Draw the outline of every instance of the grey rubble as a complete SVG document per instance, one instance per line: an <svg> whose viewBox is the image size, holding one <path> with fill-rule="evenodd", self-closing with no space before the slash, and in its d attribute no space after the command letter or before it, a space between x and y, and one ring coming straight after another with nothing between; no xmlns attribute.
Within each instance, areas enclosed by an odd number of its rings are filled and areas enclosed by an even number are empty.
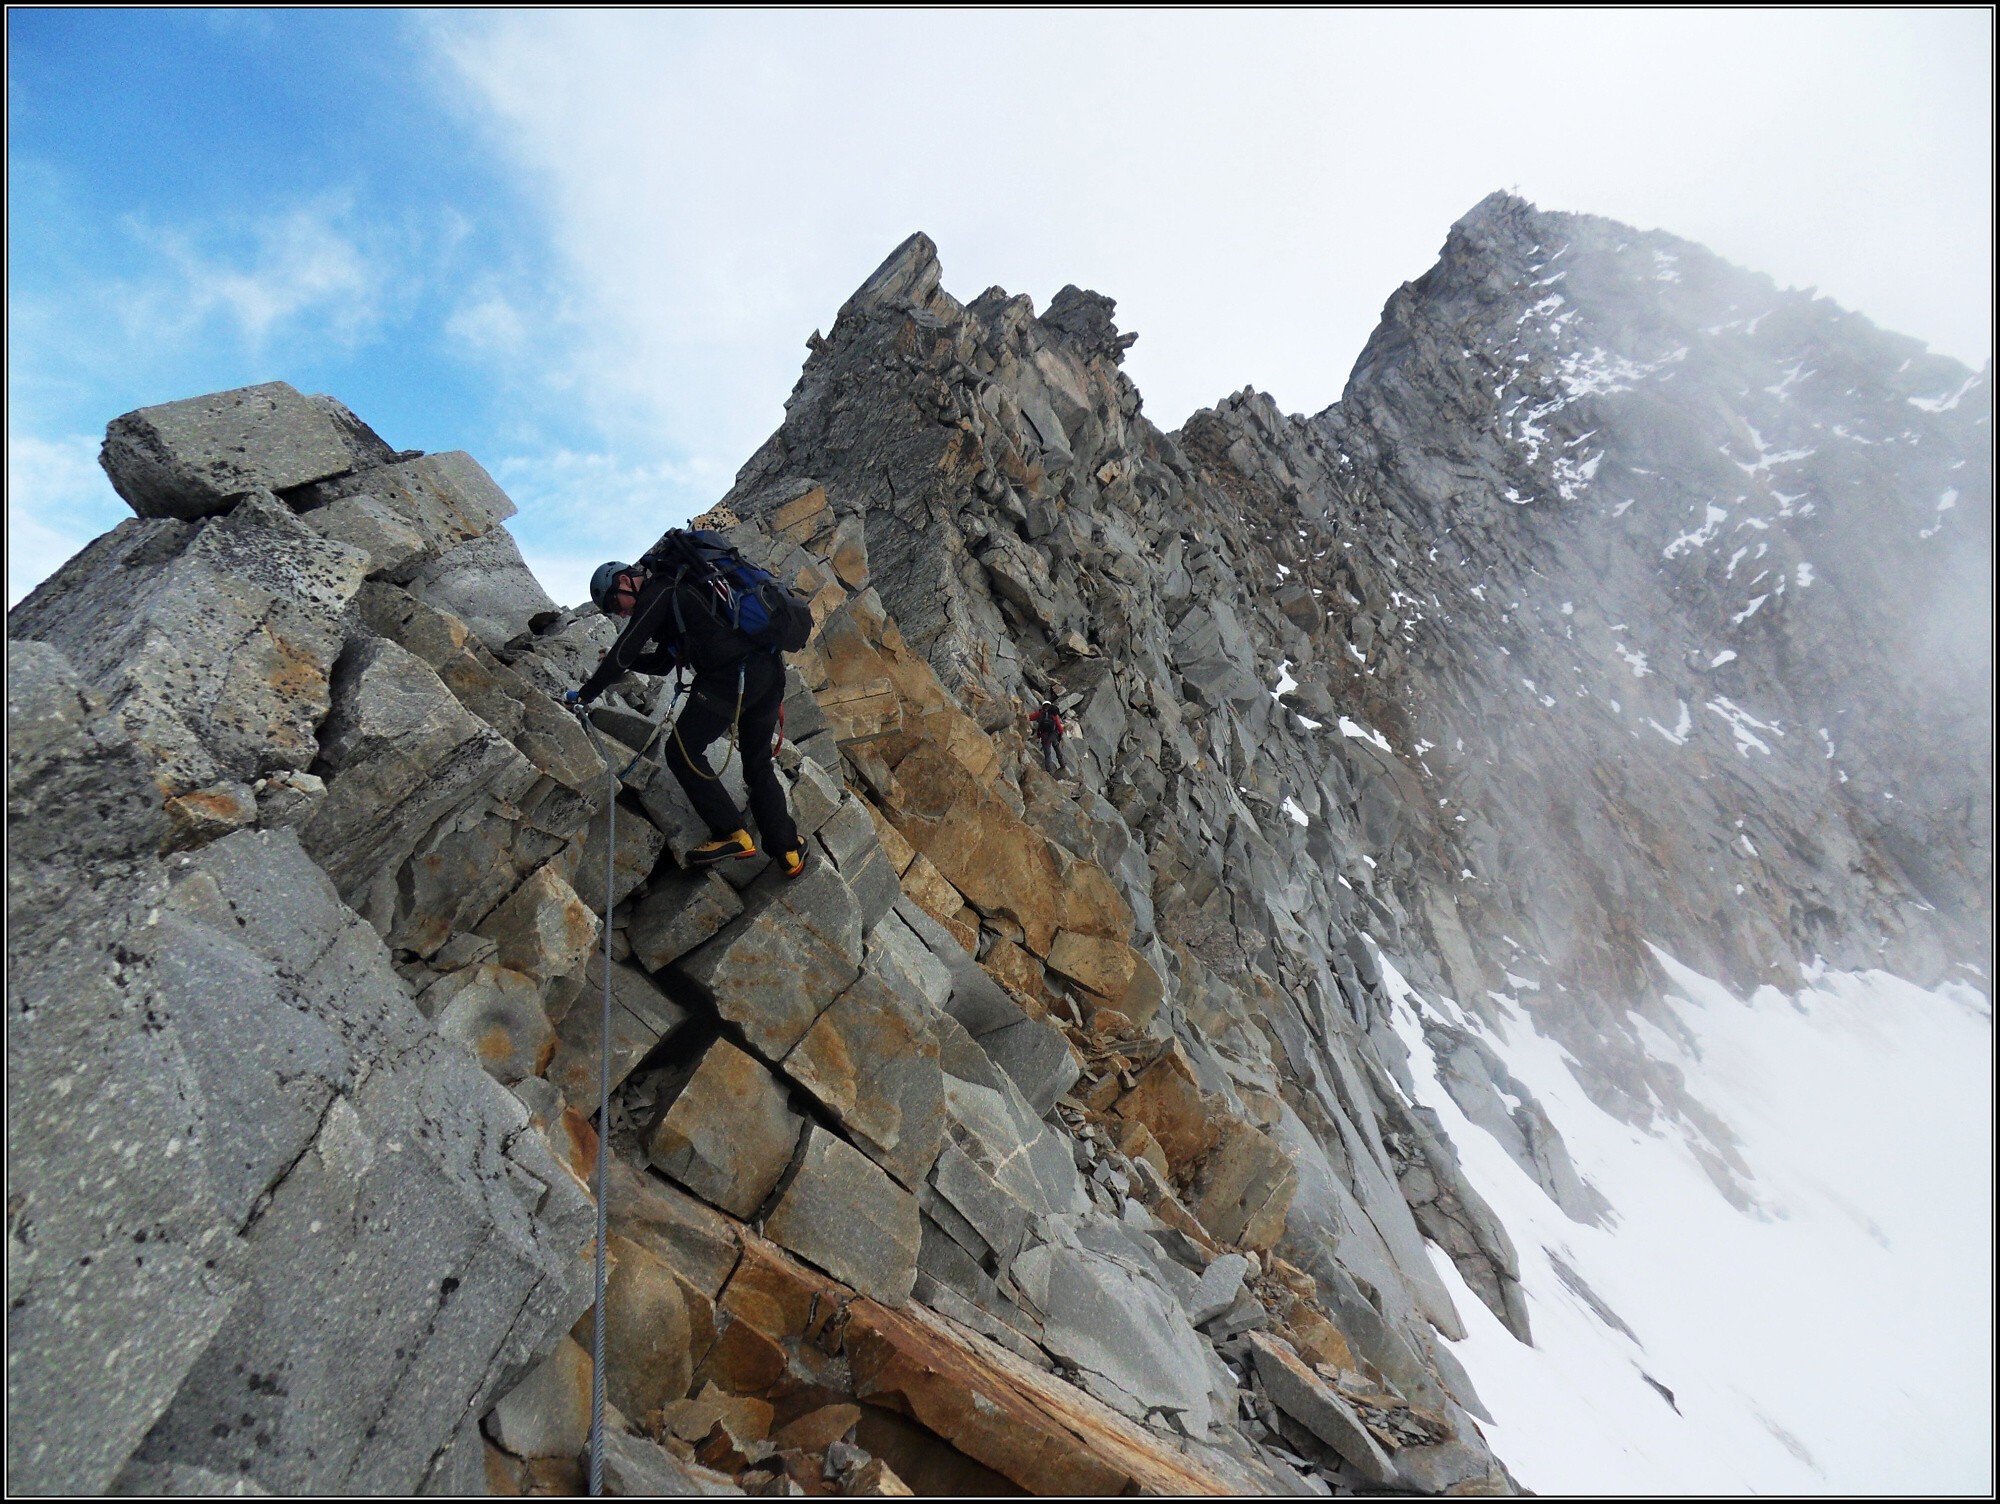
<svg viewBox="0 0 2000 1504"><path fill-rule="evenodd" d="M9 1486L20 1490L575 1491L590 1362L567 1334L587 1305L597 1056L611 1048L613 1487L790 1492L801 1477L906 1478L921 1491L1509 1492L1448 1339L1466 1329L1424 1247L1433 1241L1516 1336L1531 1337L1514 1246L1419 1092L1392 1010L1413 1012L1450 1098L1576 1220L1608 1212L1543 1111L1482 1037L1503 1006L1566 1042L1593 1097L1622 1114L1679 1113L1712 1143L1711 1173L1747 1198L1725 1130L1633 1044L1626 1007L1667 1025L1648 941L1737 984L1786 979L1812 954L1930 977L1990 928L1990 792L1978 782L1982 653L1949 651L1902 572L1979 601L1935 538L1990 545L1990 391L1945 362L1675 241L1494 196L1454 227L1437 268L1395 295L1340 404L1307 420L1247 390L1164 435L1143 416L1109 298L1066 287L1042 313L998 289L958 302L926 237L906 241L817 337L783 421L709 520L813 601L815 641L793 661L782 767L814 864L797 885L755 862L696 877L677 865L700 825L646 742L660 688L625 680L592 719L626 781L611 816L599 746L557 703L611 640L603 619L547 600L502 524L514 507L470 456L396 452L337 402L276 384L146 409L111 424L103 463L136 512L9 613ZM1068 782L1044 776L1019 717L1045 695L1074 723ZM1698 539L1718 497L1745 540Z"/></svg>

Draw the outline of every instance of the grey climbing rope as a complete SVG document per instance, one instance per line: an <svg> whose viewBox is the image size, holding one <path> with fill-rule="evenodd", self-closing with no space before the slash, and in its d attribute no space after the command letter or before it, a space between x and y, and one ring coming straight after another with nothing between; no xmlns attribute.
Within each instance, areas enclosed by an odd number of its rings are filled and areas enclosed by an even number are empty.
<svg viewBox="0 0 2000 1504"><path fill-rule="evenodd" d="M675 706L686 692L687 685L677 671L671 692L662 696L662 709L653 719L648 737L619 773L620 780L629 777L638 764L650 752L662 729L672 717Z"/></svg>
<svg viewBox="0 0 2000 1504"><path fill-rule="evenodd" d="M595 1177L596 1223L594 1284L589 1492L593 1498L603 1494L603 1436L605 1401L605 1296L607 1280L607 1176L609 1131L610 1049L612 1034L612 897L614 890L616 847L615 827L616 803L622 779L588 715L579 708L578 713L598 753L604 760L607 773L606 879L603 922L605 944L604 981L600 1035L598 1141Z"/></svg>
<svg viewBox="0 0 2000 1504"><path fill-rule="evenodd" d="M605 950L599 1061L598 1145L595 1177L596 1223L593 1312L591 1422L589 1449L589 1495L602 1497L605 1396L605 1299L607 1282L609 1097L613 994L612 989L613 939L611 923L615 882L617 797L622 783L651 748L682 692L678 682L645 742L621 770L616 765L583 704L572 705L607 770L606 874L603 919ZM735 750L745 682L740 668L738 703L730 734L731 753ZM676 723L672 736L686 757Z"/></svg>

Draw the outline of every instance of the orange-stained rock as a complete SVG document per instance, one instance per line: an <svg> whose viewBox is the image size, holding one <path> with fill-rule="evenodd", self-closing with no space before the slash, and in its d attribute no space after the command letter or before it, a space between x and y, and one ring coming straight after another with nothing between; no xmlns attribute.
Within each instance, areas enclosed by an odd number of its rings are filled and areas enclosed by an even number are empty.
<svg viewBox="0 0 2000 1504"><path fill-rule="evenodd" d="M600 929L597 915L586 906L553 864L535 870L475 931L499 943L498 963L541 979L582 971Z"/></svg>
<svg viewBox="0 0 2000 1504"><path fill-rule="evenodd" d="M901 875L903 890L925 911L941 922L947 921L966 907L964 897L943 875L926 855L914 853Z"/></svg>
<svg viewBox="0 0 2000 1504"><path fill-rule="evenodd" d="M524 1495L552 1497L576 1497L586 1492L586 1466L575 1457L530 1458L521 1465L526 1481L522 1491Z"/></svg>
<svg viewBox="0 0 2000 1504"><path fill-rule="evenodd" d="M844 604L847 598L847 591L839 580L828 580L809 590L805 587L804 578L808 571L801 570L800 593L806 595L809 612L816 628Z"/></svg>
<svg viewBox="0 0 2000 1504"><path fill-rule="evenodd" d="M1066 929L1058 932L1048 954L1049 966L1115 1007L1121 1003L1140 959L1137 952L1121 940L1091 936Z"/></svg>
<svg viewBox="0 0 2000 1504"><path fill-rule="evenodd" d="M783 1358L783 1372L763 1390L763 1397L776 1407L780 1424L848 1396L845 1370L838 1362L840 1312L855 1292L811 1268L746 1227L743 1231L745 1254L720 1300L717 1319L760 1334Z"/></svg>
<svg viewBox="0 0 2000 1504"><path fill-rule="evenodd" d="M873 641L857 615L866 616L861 597L857 596L820 623L813 644L829 685L847 687L881 681L884 692L902 700L888 672L889 664L878 643Z"/></svg>
<svg viewBox="0 0 2000 1504"><path fill-rule="evenodd" d="M667 1432L683 1441L699 1443L712 1434L714 1427L720 1423L737 1440L746 1442L761 1440L769 1435L773 1413L768 1403L753 1396L728 1394L712 1383L704 1386L696 1397L669 1405L664 1412Z"/></svg>
<svg viewBox="0 0 2000 1504"><path fill-rule="evenodd" d="M611 1231L637 1242L672 1265L677 1273L711 1300L723 1289L741 1257L737 1239L741 1225L651 1172L636 1168L615 1154L609 1157L610 1196L607 1211Z"/></svg>
<svg viewBox="0 0 2000 1504"><path fill-rule="evenodd" d="M1343 1373L1358 1374L1362 1369L1343 1333L1326 1316L1301 1300L1295 1303L1286 1318L1287 1333L1296 1349L1314 1363Z"/></svg>
<svg viewBox="0 0 2000 1504"><path fill-rule="evenodd" d="M1092 1113L1101 1114L1109 1110L1126 1089L1115 1072L1108 1072L1096 1079L1074 1089L1073 1095Z"/></svg>
<svg viewBox="0 0 2000 1504"><path fill-rule="evenodd" d="M1000 776L1001 760L992 740L972 718L947 701L920 713L913 711L906 700L905 734L917 737L937 747L963 767L981 784L990 784Z"/></svg>
<svg viewBox="0 0 2000 1504"><path fill-rule="evenodd" d="M916 1494L926 1497L1006 1498L1022 1495L1019 1485L950 1445L904 1414L877 1404L860 1405L861 1416L852 1441L871 1457L883 1459Z"/></svg>
<svg viewBox="0 0 2000 1504"><path fill-rule="evenodd" d="M868 587L870 568L866 547L865 529L859 517L851 516L840 521L831 537L824 544L827 559L840 581L852 589L858 590Z"/></svg>
<svg viewBox="0 0 2000 1504"><path fill-rule="evenodd" d="M521 1496L528 1479L524 1463L500 1449L489 1440L482 1438L484 1453L484 1474L489 1496Z"/></svg>
<svg viewBox="0 0 2000 1504"><path fill-rule="evenodd" d="M445 975L426 992L425 1001L433 1010L438 1033L469 1051L489 1074L508 1085L544 1069L556 1046L556 1033L550 1025L542 1003L543 985L530 974L486 961Z"/></svg>
<svg viewBox="0 0 2000 1504"><path fill-rule="evenodd" d="M1042 965L1020 945L1010 940L995 940L980 963L996 981L1013 993L1040 1001L1045 999L1046 985Z"/></svg>
<svg viewBox="0 0 2000 1504"><path fill-rule="evenodd" d="M871 1496L912 1497L914 1491L880 1458L873 1458L846 1479L843 1491L847 1496Z"/></svg>
<svg viewBox="0 0 2000 1504"><path fill-rule="evenodd" d="M1131 936L1134 920L1133 911L1107 875L1095 863L1053 847L1059 867L1059 927L1072 933L1123 941Z"/></svg>
<svg viewBox="0 0 2000 1504"><path fill-rule="evenodd" d="M746 1228L740 1262L722 1291L717 1311L744 1346L710 1362L696 1399L669 1403L660 1414L668 1435L748 1456L765 1437L783 1449L816 1450L855 1427L867 1448L869 1415L916 1438L935 1437L962 1456L948 1468L998 1484L982 1468L1034 1493L1256 1493L1270 1485L1223 1457L1200 1450L1184 1453L1077 1390L959 1325L916 1304L894 1311L829 1278ZM763 1352L768 1373L779 1349L792 1353L791 1371L763 1393L729 1394L720 1379L741 1383L762 1379L745 1365L748 1354ZM953 1451L940 1449L926 1470L921 1449L904 1448L884 1458L900 1476L906 1459L935 1485ZM827 1365L822 1380L800 1384L799 1361L806 1354ZM787 1465L787 1475L825 1487L813 1469ZM767 1350L745 1340L752 1331L770 1344Z"/></svg>
<svg viewBox="0 0 2000 1504"><path fill-rule="evenodd" d="M782 1063L783 1070L831 1112L860 1147L907 1186L918 1185L935 1161L944 1131L945 1109L938 1040L925 1003L865 973L826 1009Z"/></svg>
<svg viewBox="0 0 2000 1504"><path fill-rule="evenodd" d="M798 495L775 508L765 520L768 529L793 543L804 545L809 543L821 532L832 526L827 493L820 484L814 483Z"/></svg>
<svg viewBox="0 0 2000 1504"><path fill-rule="evenodd" d="M1161 1222L1186 1236L1212 1258L1223 1251L1210 1233L1181 1202L1169 1179L1159 1175L1147 1158L1134 1159L1134 1167L1138 1174L1140 1199Z"/></svg>
<svg viewBox="0 0 2000 1504"><path fill-rule="evenodd" d="M164 804L171 828L164 849L172 850L201 845L253 822L258 818L258 805L254 792L247 784L225 781L168 799Z"/></svg>
<svg viewBox="0 0 2000 1504"><path fill-rule="evenodd" d="M1171 1170L1166 1156L1157 1139L1143 1122L1135 1118L1120 1120L1115 1132L1119 1148L1131 1159L1146 1161L1163 1183L1170 1178Z"/></svg>
<svg viewBox="0 0 2000 1504"><path fill-rule="evenodd" d="M669 1263L628 1239L613 1236L607 1250L614 1263L607 1283L605 1307L605 1390L607 1399L630 1419L650 1430L656 1429L655 1418L665 1405L686 1396L691 1382L690 1328L680 1282Z"/></svg>
<svg viewBox="0 0 2000 1504"><path fill-rule="evenodd" d="M823 1406L793 1420L776 1431L771 1438L782 1447L797 1448L807 1452L822 1453L834 1441L844 1438L860 1420L862 1412L859 1406L844 1403Z"/></svg>
<svg viewBox="0 0 2000 1504"><path fill-rule="evenodd" d="M691 1370L698 1370L717 1340L718 1329L717 1308L710 1294L689 1280L677 1270L676 1274L688 1330L688 1356Z"/></svg>
<svg viewBox="0 0 2000 1504"><path fill-rule="evenodd" d="M784 1348L747 1321L725 1315L719 1321L720 1332L693 1378L699 1387L711 1384L730 1394L761 1394L784 1378L788 1359Z"/></svg>
<svg viewBox="0 0 2000 1504"><path fill-rule="evenodd" d="M891 680L885 675L852 684L834 683L816 692L816 698L839 742L859 741L890 734L901 729L903 722L902 702Z"/></svg>
<svg viewBox="0 0 2000 1504"><path fill-rule="evenodd" d="M1277 1142L1247 1122L1226 1114L1212 1116L1218 1140L1196 1170L1191 1187L1194 1214L1217 1238L1246 1248L1267 1249L1283 1234L1286 1215L1297 1187L1298 1173L1289 1153Z"/></svg>
<svg viewBox="0 0 2000 1504"><path fill-rule="evenodd" d="M976 957L979 945L980 928L976 911L969 905L965 905L955 914L939 921L968 954Z"/></svg>
<svg viewBox="0 0 2000 1504"><path fill-rule="evenodd" d="M1118 1099L1111 1110L1119 1116L1143 1122L1160 1144L1176 1177L1186 1175L1215 1143L1218 1130L1184 1053L1177 1043L1161 1055L1137 1077L1135 1086Z"/></svg>
<svg viewBox="0 0 2000 1504"><path fill-rule="evenodd" d="M661 1092L645 1145L652 1164L698 1195L740 1218L754 1215L790 1165L803 1121L788 1105L785 1089L757 1060L723 1039L713 1042L692 1072L669 1081Z"/></svg>
<svg viewBox="0 0 2000 1504"><path fill-rule="evenodd" d="M928 742L918 742L895 765L895 806L889 813L907 838L967 900L983 911L1007 916L1021 926L1029 949L1046 955L1061 916L1061 869L1051 845L946 751Z"/></svg>
<svg viewBox="0 0 2000 1504"><path fill-rule="evenodd" d="M853 1291L800 1262L770 1241L745 1228L742 1234L742 1256L720 1299L721 1308L777 1341L816 1340L844 1302L853 1298Z"/></svg>
<svg viewBox="0 0 2000 1504"><path fill-rule="evenodd" d="M723 1422L717 1422L705 1436L695 1444L694 1455L699 1463L722 1474L739 1473L755 1460L756 1449Z"/></svg>
<svg viewBox="0 0 2000 1504"><path fill-rule="evenodd" d="M916 1305L894 1312L871 1301L858 1300L849 1308L845 1342L857 1398L901 1411L976 1460L1034 1493L1064 1496L1147 1492L1171 1495L1262 1492L1265 1483L1242 1473L1216 1454L1183 1453L1098 1402L958 1324Z"/></svg>
<svg viewBox="0 0 2000 1504"><path fill-rule="evenodd" d="M838 1488L826 1475L822 1457L796 1447L786 1446L777 1451L771 1460L777 1463L782 1470L783 1476L795 1484L805 1496L830 1496L839 1494Z"/></svg>
<svg viewBox="0 0 2000 1504"><path fill-rule="evenodd" d="M886 816L871 801L863 800L863 806L875 827L878 839L893 869L900 875L906 872L916 854L914 849Z"/></svg>
<svg viewBox="0 0 2000 1504"><path fill-rule="evenodd" d="M594 1182L599 1137L589 1118L576 1108L565 1105L557 1118L549 1124L546 1136L560 1163L588 1190Z"/></svg>

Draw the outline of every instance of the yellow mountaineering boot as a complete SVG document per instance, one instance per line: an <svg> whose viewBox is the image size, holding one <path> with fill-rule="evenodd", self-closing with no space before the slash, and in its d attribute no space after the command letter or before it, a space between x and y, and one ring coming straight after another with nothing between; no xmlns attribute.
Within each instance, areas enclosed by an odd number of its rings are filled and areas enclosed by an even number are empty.
<svg viewBox="0 0 2000 1504"><path fill-rule="evenodd" d="M802 846L799 848L789 849L781 853L779 859L782 872L787 879L794 879L803 874L806 869L806 855Z"/></svg>
<svg viewBox="0 0 2000 1504"><path fill-rule="evenodd" d="M757 854L756 845L747 830L739 828L727 836L715 839L694 847L686 854L685 865L690 868L706 867L727 860L753 857Z"/></svg>

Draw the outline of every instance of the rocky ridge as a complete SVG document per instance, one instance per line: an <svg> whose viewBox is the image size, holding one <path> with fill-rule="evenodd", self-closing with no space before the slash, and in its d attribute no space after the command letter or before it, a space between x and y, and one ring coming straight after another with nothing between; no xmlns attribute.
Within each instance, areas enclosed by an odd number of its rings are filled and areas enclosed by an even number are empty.
<svg viewBox="0 0 2000 1504"><path fill-rule="evenodd" d="M1831 804L1795 752L1817 707L1789 666L1809 658L1874 710L1839 743L1840 788L1906 765L1908 687L1799 605L1848 564L1892 578L1894 557L1813 532L1838 506L1765 485L1797 443L1767 414L1717 414L1714 372L1770 351L1666 342L1743 285L1683 245L1492 198L1456 227L1437 271L1400 293L1338 407L1303 420L1248 392L1163 435L1144 418L1106 297L952 299L923 236L900 247L813 345L784 421L710 520L812 599L816 635L794 664L781 765L817 863L793 885L754 862L698 877L676 865L699 827L647 747L664 687L627 679L584 730L556 703L610 641L607 623L547 600L501 524L513 507L469 456L395 452L341 405L276 384L127 414L107 434L105 466L136 511L10 614L10 1485L90 1490L573 1490L589 1400L589 1173L607 905L614 993L610 1483L616 1492L1507 1491L1470 1383L1440 1340L1464 1332L1425 1242L1525 1341L1514 1249L1415 1093L1386 967L1416 984L1421 1027L1455 1100L1575 1219L1612 1215L1479 1031L1482 1010L1524 1009L1573 1047L1588 1085L1627 1114L1701 1111L1630 1044L1624 1008L1649 1006L1646 940L1741 979L1854 944L1920 969L1967 955L1990 862L1990 805L1961 772L1981 725L1956 667L1939 671L1947 728L1885 818ZM1932 524L1991 529L1980 386L1889 345L1930 457L1863 471L1917 518L1937 471L1962 483ZM1706 474L1753 487L1725 510L1784 560L1789 593L1733 621L1738 564L1674 539L1705 526ZM1020 734L1025 704L1048 693L1076 722L1073 781L1047 778ZM1878 336L1807 302L1792 322L1883 382ZM1641 317L1618 236L1693 285ZM1726 899L1706 870L1739 830L1765 872ZM1523 712L1516 677L1583 690L1588 717ZM1701 678L1682 641L1739 643L1726 684ZM1537 284L1566 236L1575 314ZM1838 609L1898 631L1907 590ZM1729 741L1708 750L1666 695L1711 711ZM1715 1174L1745 1191L1715 1124ZM611 841L607 761L625 771Z"/></svg>
<svg viewBox="0 0 2000 1504"><path fill-rule="evenodd" d="M1041 775L1007 716L984 728L905 638L874 584L867 537L807 484L731 534L811 598L818 631L795 663L780 762L816 864L790 884L757 861L691 875L674 858L703 833L649 748L664 686L625 680L585 730L557 702L610 640L604 620L553 606L500 525L512 508L470 457L393 452L336 404L271 386L121 418L105 446L110 474L144 447L143 515L102 537L12 613L10 950L12 1483L105 1491L560 1491L574 1488L588 1415L591 1123L609 906L614 1078L609 1370L616 1490L1305 1492L1368 1485L1506 1487L1465 1406L1479 1401L1418 1316L1386 1249L1334 1286L1289 1231L1294 1206L1385 1222L1423 1269L1419 1230L1384 1166L1370 1163L1367 1213L1331 1179L1305 1186L1269 1099L1247 1098L1161 1024L1176 966L1159 937L1144 854L1103 798Z"/></svg>

